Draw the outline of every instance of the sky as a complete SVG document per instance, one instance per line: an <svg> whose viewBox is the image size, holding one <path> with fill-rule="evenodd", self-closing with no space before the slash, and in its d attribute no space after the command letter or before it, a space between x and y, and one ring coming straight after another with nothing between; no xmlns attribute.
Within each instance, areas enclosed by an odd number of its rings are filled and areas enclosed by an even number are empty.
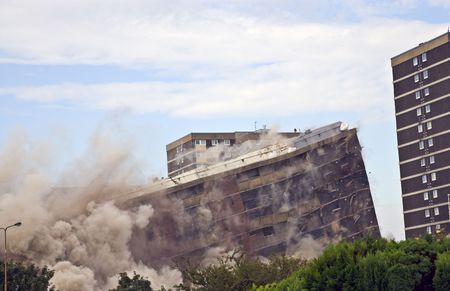
<svg viewBox="0 0 450 291"><path fill-rule="evenodd" d="M54 157L59 163L52 169L56 172L74 157L81 156L94 132L106 126L134 144L136 158L142 161L142 175L149 176L167 176L165 145L189 132L248 131L265 126L283 131L314 128L337 121L343 121L358 129L367 171L382 235L399 239L404 238L390 58L447 31L450 24L450 0L400 0L396 1L342 0L291 1L287 0L219 1L69 0L65 1L47 0L36 1L0 0L0 149L17 132L24 133L28 144L51 143Z"/></svg>

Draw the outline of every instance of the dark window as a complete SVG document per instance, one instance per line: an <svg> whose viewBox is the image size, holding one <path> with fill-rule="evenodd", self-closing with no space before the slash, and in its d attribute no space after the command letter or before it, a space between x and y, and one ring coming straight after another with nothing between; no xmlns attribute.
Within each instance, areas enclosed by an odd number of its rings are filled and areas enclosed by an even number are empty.
<svg viewBox="0 0 450 291"><path fill-rule="evenodd" d="M274 234L274 230L273 226L268 226L270 227L264 227L262 230L264 236L268 236Z"/></svg>
<svg viewBox="0 0 450 291"><path fill-rule="evenodd" d="M266 206L268 207L259 208L248 212L248 214L247 214L250 219L254 219L263 216L265 216L273 214L272 207L270 206Z"/></svg>

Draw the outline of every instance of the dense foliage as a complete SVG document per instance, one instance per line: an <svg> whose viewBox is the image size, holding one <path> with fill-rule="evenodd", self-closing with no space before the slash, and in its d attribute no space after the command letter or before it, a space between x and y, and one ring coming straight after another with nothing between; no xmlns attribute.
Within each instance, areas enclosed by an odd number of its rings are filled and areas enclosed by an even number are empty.
<svg viewBox="0 0 450 291"><path fill-rule="evenodd" d="M49 282L53 276L54 272L50 270L46 267L42 268L39 268L32 264L28 265L22 263L9 261L7 266L8 268L8 290L34 290L38 291L45 290L53 291L54 289ZM0 281L0 286L4 287L4 281L3 272L1 272ZM0 262L0 270L4 270L3 262Z"/></svg>
<svg viewBox="0 0 450 291"><path fill-rule="evenodd" d="M257 258L252 258L239 252L235 252L218 259L217 263L205 266L198 265L196 266L189 265L179 268L182 272L185 279L185 283L177 286L177 290L238 290L248 290L253 285L261 285L281 280L300 268L305 264L305 261L280 255L270 257L268 261L264 262Z"/></svg>
<svg viewBox="0 0 450 291"><path fill-rule="evenodd" d="M152 291L151 285L150 281L149 281L138 274L134 273L133 277L132 278L128 277L127 273L123 272L125 273L120 273L120 277L117 288L110 290L111 291Z"/></svg>
<svg viewBox="0 0 450 291"><path fill-rule="evenodd" d="M376 239L368 238L351 242L344 241L327 248L322 255L280 282L258 287L253 286L253 290L263 291L272 290L399 290L449 290L450 282L450 238L435 239L429 236L422 238L397 242L384 239Z"/></svg>
<svg viewBox="0 0 450 291"><path fill-rule="evenodd" d="M450 282L450 238L435 238L428 236L423 238L396 242L391 240L367 238L353 242L344 241L328 247L321 256L308 262L280 255L273 256L266 261L248 256L239 252L235 252L218 259L216 263L205 266L192 264L188 261L178 267L184 276L184 283L173 287L173 290L250 290L257 291L312 290L421 290L449 290ZM56 290L49 284L54 272L45 267L41 268L16 262L8 262L8 290ZM121 272L117 288L110 291L153 291L150 281L136 273L131 277ZM3 286L3 276L0 276L0 286ZM0 269L4 264L0 261Z"/></svg>

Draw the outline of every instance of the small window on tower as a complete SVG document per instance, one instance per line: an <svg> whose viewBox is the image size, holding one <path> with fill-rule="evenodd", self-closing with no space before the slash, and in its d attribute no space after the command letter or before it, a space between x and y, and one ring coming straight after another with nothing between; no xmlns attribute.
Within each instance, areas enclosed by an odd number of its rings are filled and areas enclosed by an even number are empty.
<svg viewBox="0 0 450 291"><path fill-rule="evenodd" d="M431 226L427 226L426 229L427 234L431 234Z"/></svg>
<svg viewBox="0 0 450 291"><path fill-rule="evenodd" d="M420 91L416 91L415 93L415 97L416 99L420 99L421 96Z"/></svg>
<svg viewBox="0 0 450 291"><path fill-rule="evenodd" d="M429 157L430 164L434 164L435 163L435 159L434 155Z"/></svg>
<svg viewBox="0 0 450 291"><path fill-rule="evenodd" d="M422 182L423 184L427 183L427 176L426 175L422 175Z"/></svg>
<svg viewBox="0 0 450 291"><path fill-rule="evenodd" d="M413 66L417 66L418 64L418 59L419 58L415 57L413 59Z"/></svg>
<svg viewBox="0 0 450 291"><path fill-rule="evenodd" d="M432 191L433 195L433 199L438 198L438 190L434 190Z"/></svg>
<svg viewBox="0 0 450 291"><path fill-rule="evenodd" d="M423 113L422 112L421 108L417 108L416 112L417 116L419 116Z"/></svg>
<svg viewBox="0 0 450 291"><path fill-rule="evenodd" d="M423 194L424 198L424 200L428 200L429 198L429 193L428 192L424 192Z"/></svg>
<svg viewBox="0 0 450 291"><path fill-rule="evenodd" d="M437 224L435 227L436 230L439 230L441 228L440 224Z"/></svg>
<svg viewBox="0 0 450 291"><path fill-rule="evenodd" d="M428 147L432 147L434 144L433 138L429 138L428 141Z"/></svg>
<svg viewBox="0 0 450 291"><path fill-rule="evenodd" d="M425 52L426 53L422 53L421 58L422 56L422 62L428 61L427 60L427 53Z"/></svg>
<svg viewBox="0 0 450 291"><path fill-rule="evenodd" d="M420 141L419 144L419 148L420 150L424 149L424 141Z"/></svg>
<svg viewBox="0 0 450 291"><path fill-rule="evenodd" d="M420 124L418 126L418 133L422 133L423 131L423 126L424 125Z"/></svg>
<svg viewBox="0 0 450 291"><path fill-rule="evenodd" d="M435 208L434 209L434 215L437 216L439 215L439 208L437 207Z"/></svg>
<svg viewBox="0 0 450 291"><path fill-rule="evenodd" d="M224 145L230 145L231 143L232 142L228 139L225 139L224 141Z"/></svg>
<svg viewBox="0 0 450 291"><path fill-rule="evenodd" d="M425 162L425 158L422 158L420 161L421 167L424 167L426 163Z"/></svg>
<svg viewBox="0 0 450 291"><path fill-rule="evenodd" d="M425 217L430 217L430 210L429 209L425 209Z"/></svg>
<svg viewBox="0 0 450 291"><path fill-rule="evenodd" d="M428 74L428 70L424 70L426 71L423 71L423 79L427 79L429 75Z"/></svg>
<svg viewBox="0 0 450 291"><path fill-rule="evenodd" d="M425 112L427 113L431 112L431 105L426 105L425 108Z"/></svg>
<svg viewBox="0 0 450 291"><path fill-rule="evenodd" d="M427 130L431 130L432 128L432 123L433 122L429 121L425 124L427 125Z"/></svg>
<svg viewBox="0 0 450 291"><path fill-rule="evenodd" d="M212 142L212 146L217 146L219 143L220 142L216 139L213 139Z"/></svg>
<svg viewBox="0 0 450 291"><path fill-rule="evenodd" d="M436 173L431 173L431 179L432 181L436 181L437 178Z"/></svg>
<svg viewBox="0 0 450 291"><path fill-rule="evenodd" d="M415 83L419 82L419 75L417 74L415 75L414 76L414 81Z"/></svg>
<svg viewBox="0 0 450 291"><path fill-rule="evenodd" d="M424 95L427 96L430 94L430 89L429 88L425 88L424 91Z"/></svg>

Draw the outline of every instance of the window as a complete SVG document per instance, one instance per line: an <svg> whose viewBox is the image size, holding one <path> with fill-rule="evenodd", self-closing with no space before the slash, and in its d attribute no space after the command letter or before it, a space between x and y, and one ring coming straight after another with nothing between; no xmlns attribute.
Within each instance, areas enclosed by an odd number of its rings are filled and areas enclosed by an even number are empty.
<svg viewBox="0 0 450 291"><path fill-rule="evenodd" d="M434 199L438 197L438 190L433 190L432 192L433 196L433 200Z"/></svg>
<svg viewBox="0 0 450 291"><path fill-rule="evenodd" d="M431 226L427 226L426 228L426 232L429 234L431 234Z"/></svg>
<svg viewBox="0 0 450 291"><path fill-rule="evenodd" d="M419 75L417 74L415 75L414 76L414 81L415 83L419 82Z"/></svg>
<svg viewBox="0 0 450 291"><path fill-rule="evenodd" d="M432 123L433 122L429 121L426 123L427 129L427 130L431 130L432 128Z"/></svg>
<svg viewBox="0 0 450 291"><path fill-rule="evenodd" d="M427 113L431 112L431 106L430 105L426 105L425 108L425 112Z"/></svg>
<svg viewBox="0 0 450 291"><path fill-rule="evenodd" d="M435 163L435 159L434 155L429 157L430 164L434 164Z"/></svg>
<svg viewBox="0 0 450 291"><path fill-rule="evenodd" d="M435 208L434 209L434 215L437 216L439 215L439 208L437 207Z"/></svg>
<svg viewBox="0 0 450 291"><path fill-rule="evenodd" d="M176 153L181 153L183 150L183 145L181 145L176 148Z"/></svg>
<svg viewBox="0 0 450 291"><path fill-rule="evenodd" d="M419 148L420 150L424 149L424 141L420 141L419 144Z"/></svg>
<svg viewBox="0 0 450 291"><path fill-rule="evenodd" d="M422 53L421 58L422 56L422 62L428 61L427 60L427 53L425 52L426 53Z"/></svg>
<svg viewBox="0 0 450 291"><path fill-rule="evenodd" d="M423 113L420 112L422 112L421 108L417 108L416 112L418 117L419 116Z"/></svg>
<svg viewBox="0 0 450 291"><path fill-rule="evenodd" d="M413 66L417 66L418 64L418 59L419 58L415 57L413 59Z"/></svg>
<svg viewBox="0 0 450 291"><path fill-rule="evenodd" d="M416 99L420 99L421 96L420 91L416 91L415 93L415 97Z"/></svg>
<svg viewBox="0 0 450 291"><path fill-rule="evenodd" d="M428 70L424 70L426 71L423 71L423 79L427 79L429 75L428 74Z"/></svg>
<svg viewBox="0 0 450 291"><path fill-rule="evenodd" d="M206 140L195 140L195 144L198 145L206 145Z"/></svg>
<svg viewBox="0 0 450 291"><path fill-rule="evenodd" d="M230 145L231 143L232 142L228 139L225 139L224 141L224 145Z"/></svg>
<svg viewBox="0 0 450 291"><path fill-rule="evenodd" d="M421 168L422 167L426 166L425 165L425 158L422 158L420 161Z"/></svg>
<svg viewBox="0 0 450 291"><path fill-rule="evenodd" d="M430 89L429 88L425 88L424 91L424 95L427 96L430 94Z"/></svg>
<svg viewBox="0 0 450 291"><path fill-rule="evenodd" d="M213 139L212 142L212 146L217 146L219 143L220 142L216 139Z"/></svg>
<svg viewBox="0 0 450 291"><path fill-rule="evenodd" d="M427 177L428 176L424 175L422 177L422 182L423 184L427 183Z"/></svg>
<svg viewBox="0 0 450 291"><path fill-rule="evenodd" d="M428 147L432 147L434 145L433 138L429 138L428 141Z"/></svg>
<svg viewBox="0 0 450 291"><path fill-rule="evenodd" d="M425 217L430 217L430 210L429 209L425 209Z"/></svg>
<svg viewBox="0 0 450 291"><path fill-rule="evenodd" d="M428 200L429 198L429 194L428 196L429 193L428 192L424 192L423 194L424 198L424 200Z"/></svg>
<svg viewBox="0 0 450 291"><path fill-rule="evenodd" d="M184 162L184 158L182 156L181 160L181 164L185 163Z"/></svg>
<svg viewBox="0 0 450 291"><path fill-rule="evenodd" d="M436 181L437 178L436 173L431 173L431 179L432 181Z"/></svg>
<svg viewBox="0 0 450 291"><path fill-rule="evenodd" d="M424 125L420 124L418 126L418 133L422 133L423 131L423 126Z"/></svg>
<svg viewBox="0 0 450 291"><path fill-rule="evenodd" d="M437 230L441 229L440 223L439 225L438 223L435 227L436 229Z"/></svg>

